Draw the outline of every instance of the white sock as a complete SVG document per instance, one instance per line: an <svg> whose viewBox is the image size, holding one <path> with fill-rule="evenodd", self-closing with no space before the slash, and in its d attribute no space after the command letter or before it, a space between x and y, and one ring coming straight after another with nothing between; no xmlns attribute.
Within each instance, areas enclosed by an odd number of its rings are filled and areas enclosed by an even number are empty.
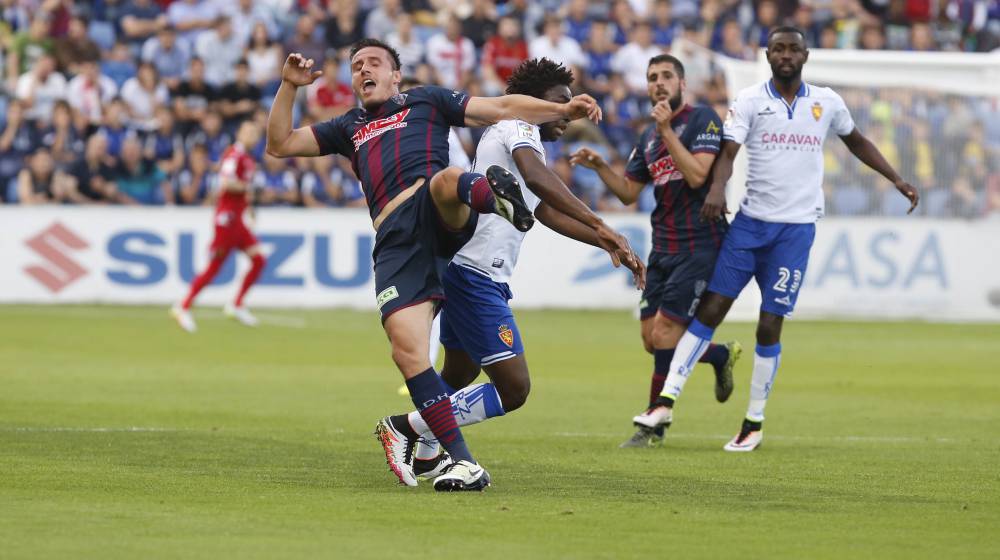
<svg viewBox="0 0 1000 560"><path fill-rule="evenodd" d="M746 418L751 421L760 422L764 421L764 411L768 397L773 385L780 363L780 355L781 347L780 343L770 346L757 346L754 358L754 364L750 388L750 398Z"/></svg>
<svg viewBox="0 0 1000 560"><path fill-rule="evenodd" d="M678 342L661 395L675 400L679 397L690 374L701 357L709 347L714 330L694 320Z"/></svg>
<svg viewBox="0 0 1000 560"><path fill-rule="evenodd" d="M492 382L472 385L457 391L450 396L453 412L456 422L460 427L478 423L492 417L505 415L498 392ZM407 415L411 427L428 443L418 442L415 451L415 457L419 459L428 459L436 457L438 453L438 444L426 423L418 411L413 411Z"/></svg>
<svg viewBox="0 0 1000 560"><path fill-rule="evenodd" d="M429 357L431 366L436 368L436 364L440 349L440 327L441 315L439 312L435 317L432 323L432 329L430 335Z"/></svg>

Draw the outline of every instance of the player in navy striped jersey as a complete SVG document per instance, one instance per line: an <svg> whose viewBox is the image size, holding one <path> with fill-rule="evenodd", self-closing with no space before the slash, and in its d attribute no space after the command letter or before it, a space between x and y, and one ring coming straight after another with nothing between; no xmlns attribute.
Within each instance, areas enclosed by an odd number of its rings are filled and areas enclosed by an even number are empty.
<svg viewBox="0 0 1000 560"><path fill-rule="evenodd" d="M647 183L653 182L656 206L651 216L654 241L648 262L647 283L640 304L641 332L644 346L655 358L647 406L652 406L662 389L676 345L692 317L701 295L709 281L727 224L723 222L701 222L698 216L707 191L703 187L720 148L722 121L710 107L685 105L683 98L686 87L682 62L670 55L659 55L650 59L647 69L647 90L654 107L652 114L654 121L641 135L629 159L624 177L617 175L595 151L584 148L572 155L571 162L596 170L606 185L626 204L634 203ZM714 367L716 377L715 396L720 403L726 401L733 390L732 367L741 350L737 342L723 345L712 345L702 358ZM671 420L666 419L656 426L648 427L634 422L638 430L622 447L643 447L659 442Z"/></svg>
<svg viewBox="0 0 1000 560"><path fill-rule="evenodd" d="M503 168L490 168L484 176L448 166L448 134L450 126L486 126L513 117L537 124L565 118L600 120L601 110L592 97L582 95L560 104L520 95L484 99L438 87L420 87L401 93L398 87L401 79L399 54L390 46L375 39L363 39L351 47L350 56L353 89L362 106L328 121L301 128L292 127L292 108L297 88L313 83L323 73L312 71L313 61L295 53L289 55L282 70L282 82L268 118L267 151L277 157L316 156L335 153L348 157L363 186L377 236L373 253L377 303L392 349L392 357L407 383L413 402L436 437L454 458L449 484L435 485L436 490L480 490L489 484L489 475L474 460L465 443L451 409L447 389L429 362L427 352L432 319L443 294L440 278L449 261L474 233L479 213L496 213L524 232L532 226L534 219L525 205L517 181ZM385 418L375 428L390 467L403 485L416 486L407 448Z"/></svg>

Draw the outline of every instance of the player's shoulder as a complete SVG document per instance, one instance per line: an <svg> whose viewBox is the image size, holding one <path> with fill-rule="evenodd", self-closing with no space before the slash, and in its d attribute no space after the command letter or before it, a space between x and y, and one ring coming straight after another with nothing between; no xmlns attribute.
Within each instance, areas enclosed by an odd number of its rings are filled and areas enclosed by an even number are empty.
<svg viewBox="0 0 1000 560"><path fill-rule="evenodd" d="M721 119L716 111L711 107L703 104L693 105L690 120L693 122L708 122L712 121L717 122L721 122Z"/></svg>
<svg viewBox="0 0 1000 560"><path fill-rule="evenodd" d="M805 85L807 89L806 95L811 98L818 99L816 100L828 99L843 102L842 98L836 91L829 87L818 86L807 83Z"/></svg>
<svg viewBox="0 0 1000 560"><path fill-rule="evenodd" d="M738 92L735 98L736 101L751 102L766 100L770 99L771 97L768 90L768 84L769 80L765 80L742 89Z"/></svg>

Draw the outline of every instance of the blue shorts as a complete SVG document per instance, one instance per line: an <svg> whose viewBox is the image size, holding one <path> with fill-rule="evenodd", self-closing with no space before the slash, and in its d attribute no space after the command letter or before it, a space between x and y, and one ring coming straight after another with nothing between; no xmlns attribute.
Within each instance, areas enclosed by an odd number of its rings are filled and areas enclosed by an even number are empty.
<svg viewBox="0 0 1000 560"><path fill-rule="evenodd" d="M756 280L762 295L761 310L778 316L789 316L793 311L806 270L810 251L815 235L815 224L772 223L759 220L738 213L724 239L708 290L735 299L753 276Z"/></svg>
<svg viewBox="0 0 1000 560"><path fill-rule="evenodd" d="M452 262L442 277L446 298L441 314L440 342L447 349L457 349L465 351L475 362L485 366L509 359L524 352L520 335L508 302L513 296L507 284L495 282L487 276Z"/></svg>
<svg viewBox="0 0 1000 560"><path fill-rule="evenodd" d="M648 260L646 283L640 304L640 316L643 320L653 317L658 311L678 324L687 325L693 317L701 296L708 284L713 271L717 256L716 251L703 251L695 253L681 254L651 253Z"/></svg>

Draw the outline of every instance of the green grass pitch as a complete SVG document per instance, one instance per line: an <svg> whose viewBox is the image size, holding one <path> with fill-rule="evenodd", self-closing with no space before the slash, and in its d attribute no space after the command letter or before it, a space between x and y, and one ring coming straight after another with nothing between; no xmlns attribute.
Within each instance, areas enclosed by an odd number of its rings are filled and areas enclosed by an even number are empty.
<svg viewBox="0 0 1000 560"><path fill-rule="evenodd" d="M744 414L753 345L753 324L735 323L722 326L717 339L739 338L748 351L737 367L735 396L725 406L713 402L710 373L700 365L680 402L663 448L619 450L648 391L651 360L641 349L637 322L626 312L518 312L534 383L529 403L516 413L464 430L471 449L493 475L494 486L483 494L436 495L428 483L416 489L398 487L371 432L380 416L409 410L375 314L340 311L261 311L265 324L254 331L224 320L218 310L196 310L200 331L194 337L178 330L162 308L0 306L0 558L16 558L501 558L1000 558L1000 325L790 322L786 326L782 367L768 408L764 446L756 453L735 455L720 450Z"/></svg>

